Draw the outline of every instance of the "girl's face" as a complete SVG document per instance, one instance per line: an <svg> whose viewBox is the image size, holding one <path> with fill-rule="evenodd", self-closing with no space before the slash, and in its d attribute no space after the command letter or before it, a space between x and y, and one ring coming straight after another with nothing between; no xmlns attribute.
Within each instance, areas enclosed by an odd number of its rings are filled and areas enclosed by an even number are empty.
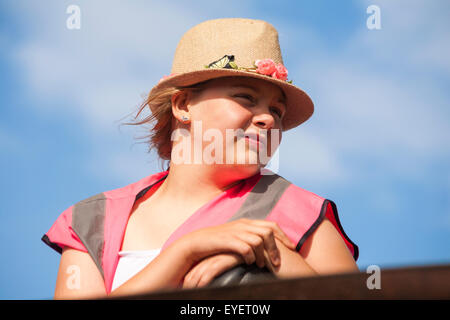
<svg viewBox="0 0 450 320"><path fill-rule="evenodd" d="M197 143L201 143L201 149L204 157L209 154L215 157L222 146L222 163L225 164L249 166L255 169L265 165L269 161L261 159L261 152L270 159L281 141L282 119L286 111L286 104L283 91L277 86L263 80L247 77L227 77L211 80L201 92L193 94L186 104L187 109L182 114L189 116L191 121L189 129L193 144L197 136ZM259 135L259 143L252 139L245 138L251 134ZM222 144L216 144L216 139L221 140Z"/></svg>

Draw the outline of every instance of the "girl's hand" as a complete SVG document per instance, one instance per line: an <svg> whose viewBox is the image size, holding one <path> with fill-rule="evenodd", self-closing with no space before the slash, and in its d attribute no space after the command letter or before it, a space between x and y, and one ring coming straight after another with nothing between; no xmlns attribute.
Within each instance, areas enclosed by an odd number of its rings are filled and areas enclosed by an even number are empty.
<svg viewBox="0 0 450 320"><path fill-rule="evenodd" d="M266 266L264 252L267 252L268 258L274 266L280 265L280 254L275 241L275 237L287 247L294 250L295 246L284 233L275 222L263 220L240 219L235 221L229 222L221 225L200 229L190 233L177 240L187 244L187 256L193 266L202 260L206 257L223 253L231 253L238 254L246 264L256 263L260 267Z"/></svg>
<svg viewBox="0 0 450 320"><path fill-rule="evenodd" d="M192 268L184 277L182 287L185 288L189 288L202 287L208 284L219 275L232 268L245 262L244 261L241 256L231 253L225 253L208 257L204 259ZM265 266L275 274L275 269L278 270L278 268L274 268L265 251Z"/></svg>
<svg viewBox="0 0 450 320"><path fill-rule="evenodd" d="M191 269L185 276L183 281L182 288L189 288L202 287L210 283L215 277L232 268L238 265L243 263L244 261L239 255L231 253L226 253L224 254L220 254L205 258Z"/></svg>

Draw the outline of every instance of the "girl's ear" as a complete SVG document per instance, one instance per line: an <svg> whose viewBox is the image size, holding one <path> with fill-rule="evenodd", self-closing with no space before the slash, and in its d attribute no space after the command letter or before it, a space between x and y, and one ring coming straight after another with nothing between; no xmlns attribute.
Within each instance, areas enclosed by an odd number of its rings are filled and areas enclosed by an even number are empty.
<svg viewBox="0 0 450 320"><path fill-rule="evenodd" d="M179 121L183 123L187 122L186 121L185 118L190 118L189 110L188 106L190 99L191 101L192 96L191 92L188 90L182 90L172 95L171 99L172 109L173 116Z"/></svg>

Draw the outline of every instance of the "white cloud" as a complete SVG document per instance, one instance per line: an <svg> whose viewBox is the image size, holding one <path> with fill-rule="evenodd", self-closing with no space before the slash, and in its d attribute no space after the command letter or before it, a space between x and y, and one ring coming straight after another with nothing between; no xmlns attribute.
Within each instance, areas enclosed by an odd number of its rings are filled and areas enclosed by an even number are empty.
<svg viewBox="0 0 450 320"><path fill-rule="evenodd" d="M292 177L309 184L320 184L324 182L336 182L334 181L344 182L352 176L340 162L335 151L325 139L322 139L309 130L297 130L297 132L286 135L280 147L279 157L281 170L286 173L286 178Z"/></svg>
<svg viewBox="0 0 450 320"><path fill-rule="evenodd" d="M81 1L79 5L81 10L81 30L70 30L66 28L65 20L68 16L65 12L65 4L56 2L51 5L43 6L37 3L19 2L21 9L15 8L17 13L23 15L23 28L29 31L29 36L17 44L12 55L22 67L24 78L35 95L42 100L64 100L68 102L64 107L70 111L84 113L88 119L109 110L107 118L122 118L126 100L131 104L137 104L141 93L148 92L161 76L170 72L171 60L176 44L175 39L181 36L182 32L201 18L195 14L192 8L167 3L121 2ZM112 96L124 96L117 102ZM46 104L35 104L41 109ZM100 110L92 105L100 105ZM171 17L171 21L167 21L167 17Z"/></svg>
<svg viewBox="0 0 450 320"><path fill-rule="evenodd" d="M113 1L77 1L81 11L81 30L67 30L66 25L66 8L72 1L46 1L46 5L36 2L18 1L8 8L11 14L24 32L25 36L17 39L8 46L10 58L19 66L20 75L26 84L31 99L37 102L29 106L50 114L66 113L75 115L75 119L80 119L80 130L89 132L92 138L89 142L93 147L86 165L92 174L118 178L137 177L136 171L146 169L138 164L140 159L144 164L148 156L144 150L142 155L125 156L120 152L134 143L131 137L133 129L128 127L119 127L120 122L132 120L127 115L137 110L145 95L163 74L170 74L171 62L177 42L185 30L192 26L202 19L200 12L196 11L194 6L161 2L135 1L131 2Z"/></svg>
<svg viewBox="0 0 450 320"><path fill-rule="evenodd" d="M142 146L133 146L133 148L126 148L126 143L122 143L123 148L119 150L119 149L104 147L102 154L95 151L92 153L98 156L91 158L87 165L88 174L96 177L101 180L107 177L113 181L117 181L117 187L121 187L128 184L135 182L147 176L155 173L161 171L160 164L154 155L149 155L145 152L148 151Z"/></svg>
<svg viewBox="0 0 450 320"><path fill-rule="evenodd" d="M416 3L409 7L409 2L390 1L381 5L382 15L382 30L367 31L365 24L351 36L341 51L326 50L326 38L305 56L293 69L291 73L301 75L310 88L309 92L315 104L316 111L305 129L310 137L314 137L314 145L327 152L320 157L320 152L312 152L314 159L307 165L312 167L311 173L320 168L326 172L337 170L342 174L329 176L330 181L337 179L341 183L359 177L363 180L374 171L394 176L398 174L407 177L413 177L419 181L433 165L434 159L449 156L450 133L448 104L450 98L448 92L441 90L442 82L433 67L445 66L449 58L430 61L426 59L429 55L423 52L434 52L437 42L447 42L450 28L438 6L432 6L426 10ZM290 141L290 149L293 154L305 141L299 140L299 144ZM413 22L404 23L408 17L420 22L420 27L408 28ZM417 28L430 37L415 38ZM320 33L307 38L321 39ZM436 18L439 24L428 27ZM328 164L323 162L323 157L330 159ZM361 168L354 166L359 161Z"/></svg>
<svg viewBox="0 0 450 320"><path fill-rule="evenodd" d="M386 62L393 61L398 65L420 69L423 71L444 72L450 77L450 44L447 40L450 36L450 27L447 14L450 10L450 2L443 0L439 1L403 0L392 1L388 0L376 1L381 10L382 29L375 31L361 30L359 35L362 47L371 55ZM375 2L366 0L366 7Z"/></svg>
<svg viewBox="0 0 450 320"><path fill-rule="evenodd" d="M431 88L417 88L416 83L396 74L379 73L368 66L359 70L357 63L348 63L340 61L335 61L335 67L326 67L316 72L322 76L312 79L320 92L316 99L317 106L324 109L321 115L321 119L328 128L339 133L334 140L334 144L347 149L364 148L368 147L376 152L394 148L402 152L408 150L417 153L436 151L448 140L448 136L441 134L448 131L447 121L441 117L445 111L445 99L438 91ZM327 77L323 82L323 75Z"/></svg>

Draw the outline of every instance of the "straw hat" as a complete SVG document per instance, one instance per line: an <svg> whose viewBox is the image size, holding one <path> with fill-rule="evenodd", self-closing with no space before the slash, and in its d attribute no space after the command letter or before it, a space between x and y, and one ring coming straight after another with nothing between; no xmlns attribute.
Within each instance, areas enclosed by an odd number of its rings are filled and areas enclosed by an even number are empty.
<svg viewBox="0 0 450 320"><path fill-rule="evenodd" d="M287 71L284 67L276 29L270 23L260 20L237 18L226 18L206 21L195 26L186 32L178 43L174 57L170 76L163 77L156 86L151 89L150 96L159 88L174 86L187 86L208 80L228 76L244 76L266 80L280 87L285 92L287 103L287 109L283 121L283 132L300 125L312 115L314 107L310 97L302 90L286 79Z"/></svg>

